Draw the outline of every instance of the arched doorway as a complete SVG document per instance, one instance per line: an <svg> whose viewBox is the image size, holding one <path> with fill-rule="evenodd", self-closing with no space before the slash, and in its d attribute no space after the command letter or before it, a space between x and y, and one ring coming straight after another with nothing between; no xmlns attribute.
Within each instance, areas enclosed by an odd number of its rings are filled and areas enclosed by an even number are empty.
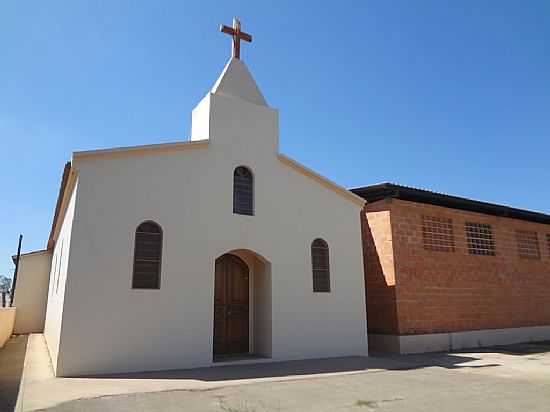
<svg viewBox="0 0 550 412"><path fill-rule="evenodd" d="M215 266L214 311L213 356L239 354L249 354L249 269L246 263L240 258L232 254L225 254L216 259Z"/></svg>

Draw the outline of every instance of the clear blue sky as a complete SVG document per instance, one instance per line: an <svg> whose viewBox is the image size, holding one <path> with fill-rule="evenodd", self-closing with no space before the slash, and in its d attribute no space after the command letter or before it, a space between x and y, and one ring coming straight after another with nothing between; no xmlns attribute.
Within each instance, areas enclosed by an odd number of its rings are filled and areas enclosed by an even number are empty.
<svg viewBox="0 0 550 412"><path fill-rule="evenodd" d="M220 23L230 24L233 15L241 17L243 29L253 35L253 44L244 44L242 54L271 106L281 109L281 151L348 188L388 181L550 213L550 1L340 1L321 6L318 2L276 1L183 1L3 1L0 7L0 138L2 143L0 175L3 192L1 204L0 274L12 274L11 259L19 233L24 233L24 252L45 247L64 164L75 150L187 140L190 130L190 111L212 85L230 55L230 39L217 31Z"/></svg>

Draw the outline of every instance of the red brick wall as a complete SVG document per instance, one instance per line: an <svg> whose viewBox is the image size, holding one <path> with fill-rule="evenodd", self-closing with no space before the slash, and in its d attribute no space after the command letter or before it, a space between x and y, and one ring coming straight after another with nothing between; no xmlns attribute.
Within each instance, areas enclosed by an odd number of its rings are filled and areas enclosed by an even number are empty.
<svg viewBox="0 0 550 412"><path fill-rule="evenodd" d="M362 213L361 217L363 242L364 266L367 300L367 320L368 330L372 333L393 334L397 329L397 311L395 289L395 279L394 256L391 229L389 203L379 202L375 205L368 205L368 213Z"/></svg>
<svg viewBox="0 0 550 412"><path fill-rule="evenodd" d="M550 226L531 222L462 211L435 206L392 199L391 203L380 201L367 206L363 224L369 332L392 334L416 334L542 325L550 325L550 250L547 237L550 232ZM422 215L452 219L455 245L454 252L424 250L422 228ZM491 224L496 256L473 255L468 252L464 221ZM519 258L515 230L537 231L541 260ZM395 280L394 284L387 282L383 285L382 279ZM393 253L393 259L387 256L389 248ZM385 313L371 313L382 308ZM384 219L375 217L384 212ZM393 298L394 308L389 308ZM386 244L390 238L391 247ZM382 326L386 320L389 326Z"/></svg>

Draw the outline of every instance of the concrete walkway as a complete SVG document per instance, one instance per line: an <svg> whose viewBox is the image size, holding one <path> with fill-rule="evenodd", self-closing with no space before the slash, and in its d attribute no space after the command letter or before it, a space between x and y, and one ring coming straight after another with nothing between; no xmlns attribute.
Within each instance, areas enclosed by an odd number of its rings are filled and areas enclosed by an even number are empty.
<svg viewBox="0 0 550 412"><path fill-rule="evenodd" d="M42 335L29 335L27 353L17 410L85 411L232 411L239 412L353 410L405 411L472 410L494 411L511 410L550 411L550 343L517 345L477 352L427 354L410 356L356 357L232 366L175 371L103 376L82 378L54 378L46 346Z"/></svg>
<svg viewBox="0 0 550 412"><path fill-rule="evenodd" d="M14 409L19 394L20 382L23 371L27 345L28 336L18 336L7 341L4 348L0 350L0 411L10 411Z"/></svg>

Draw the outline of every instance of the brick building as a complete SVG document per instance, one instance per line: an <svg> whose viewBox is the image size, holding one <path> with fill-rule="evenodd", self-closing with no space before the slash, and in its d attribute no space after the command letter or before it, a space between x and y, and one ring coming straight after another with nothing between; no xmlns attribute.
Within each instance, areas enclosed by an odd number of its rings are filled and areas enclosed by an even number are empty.
<svg viewBox="0 0 550 412"><path fill-rule="evenodd" d="M466 199L387 183L351 190L368 201L362 215L369 342L370 351L386 351L408 353L454 349L550 338L550 216L544 214Z"/></svg>

